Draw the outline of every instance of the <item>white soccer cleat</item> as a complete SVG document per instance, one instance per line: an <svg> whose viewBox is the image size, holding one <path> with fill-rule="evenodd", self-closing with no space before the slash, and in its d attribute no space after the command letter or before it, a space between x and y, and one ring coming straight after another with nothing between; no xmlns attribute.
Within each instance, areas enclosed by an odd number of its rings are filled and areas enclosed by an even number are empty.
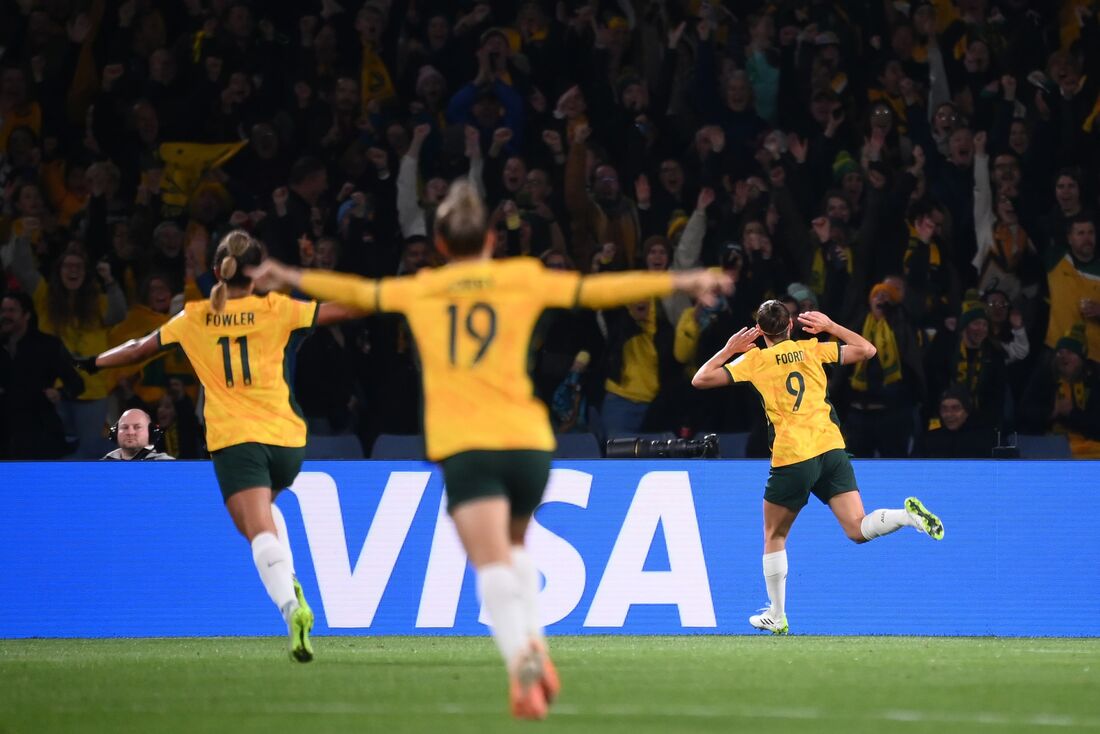
<svg viewBox="0 0 1100 734"><path fill-rule="evenodd" d="M757 629L770 632L776 635L785 635L789 633L789 627L786 616L777 617L772 614L769 607L761 610L760 614L750 616L749 621L750 625Z"/></svg>

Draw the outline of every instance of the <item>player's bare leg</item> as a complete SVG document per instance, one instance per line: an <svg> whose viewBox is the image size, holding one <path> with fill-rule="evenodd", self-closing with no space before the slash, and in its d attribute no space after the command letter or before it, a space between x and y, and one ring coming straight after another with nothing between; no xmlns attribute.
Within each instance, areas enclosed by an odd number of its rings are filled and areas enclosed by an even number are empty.
<svg viewBox="0 0 1100 734"><path fill-rule="evenodd" d="M770 631L774 634L786 634L789 630L785 612L785 588L788 569L785 542L798 512L784 506L764 500L763 504L764 526L764 545L763 570L769 598L769 608L761 610L760 614L750 616L749 621L752 626L758 629Z"/></svg>
<svg viewBox="0 0 1100 734"><path fill-rule="evenodd" d="M835 495L829 500L829 506L847 537L855 543L865 543L877 536L868 537L862 530L862 524L866 515L860 493L856 490Z"/></svg>
<svg viewBox="0 0 1100 734"><path fill-rule="evenodd" d="M309 662L314 656L309 636L314 620L312 611L303 603L293 573L293 563L288 544L280 540L277 524L272 511L272 490L266 487L255 487L239 491L227 497L226 506L238 530L251 543L253 559L262 582L270 597L280 611L287 625L291 657L298 662Z"/></svg>
<svg viewBox="0 0 1100 734"><path fill-rule="evenodd" d="M512 716L525 719L541 719L547 715L547 701L540 682L543 673L542 658L528 634L520 581L512 562L512 545L510 537L510 510L508 501L503 497L485 497L462 503L451 511L458 534L477 573L478 590L491 620L493 636L509 672Z"/></svg>

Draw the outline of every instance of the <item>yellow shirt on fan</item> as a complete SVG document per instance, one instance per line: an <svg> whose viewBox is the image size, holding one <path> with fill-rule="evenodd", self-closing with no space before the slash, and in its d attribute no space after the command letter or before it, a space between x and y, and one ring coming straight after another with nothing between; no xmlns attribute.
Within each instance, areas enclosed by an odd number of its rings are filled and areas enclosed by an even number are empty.
<svg viewBox="0 0 1100 734"><path fill-rule="evenodd" d="M840 361L840 342L820 342L816 340L786 340L766 349L753 349L725 366L734 381L751 383L759 393L764 404L768 423L773 467L785 466L813 458L833 449L844 449L845 445L836 414L827 396L827 377L822 365Z"/></svg>
<svg viewBox="0 0 1100 734"><path fill-rule="evenodd" d="M214 312L209 300L188 302L182 312L162 326L158 331L160 346L180 343L205 390L204 416L208 449L212 452L229 446L253 442L286 447L300 447L306 444L306 425L289 384L288 367L293 337L312 328L316 322L319 305L313 301L299 301L278 293L227 300L225 311L220 314Z"/></svg>
<svg viewBox="0 0 1100 734"><path fill-rule="evenodd" d="M604 382L606 391L629 400L640 403L648 403L656 399L660 389L659 370L659 358L654 338L657 330L656 317L657 307L655 301L649 301L643 318L635 320L642 331L625 341L623 348L623 363L622 372L618 380L609 378Z"/></svg>
<svg viewBox="0 0 1100 734"><path fill-rule="evenodd" d="M302 274L300 289L320 299L337 301L365 311L398 312L406 316L418 347L423 377L425 443L428 458L435 462L469 450L553 450L555 442L545 405L536 398L528 372L528 357L534 327L544 309L582 306L600 308L630 303L671 292L672 278L668 273L618 273L583 277L578 273L549 270L534 258L512 258L505 260L472 260L457 262L435 270L422 270L416 276L372 281L342 274L308 271Z"/></svg>

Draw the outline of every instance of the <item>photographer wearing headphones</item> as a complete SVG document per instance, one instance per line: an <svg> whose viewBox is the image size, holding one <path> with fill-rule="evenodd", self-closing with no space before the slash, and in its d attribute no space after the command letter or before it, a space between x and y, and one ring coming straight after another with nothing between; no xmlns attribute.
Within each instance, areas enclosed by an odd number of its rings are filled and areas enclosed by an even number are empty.
<svg viewBox="0 0 1100 734"><path fill-rule="evenodd" d="M155 446L160 434L160 428L151 424L151 417L142 409L131 409L124 412L110 432L110 437L118 444L118 448L105 455L102 460L121 460L125 461L142 460L172 460L175 458L167 454L157 451Z"/></svg>

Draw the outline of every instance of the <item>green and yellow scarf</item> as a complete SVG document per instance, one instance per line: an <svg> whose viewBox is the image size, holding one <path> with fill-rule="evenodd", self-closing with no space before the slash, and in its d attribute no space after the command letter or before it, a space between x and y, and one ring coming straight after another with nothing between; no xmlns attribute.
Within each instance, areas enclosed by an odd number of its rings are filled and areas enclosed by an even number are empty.
<svg viewBox="0 0 1100 734"><path fill-rule="evenodd" d="M883 384L888 385L900 382L902 378L899 350L894 332L885 318L876 318L873 313L868 313L861 332L864 338L871 342L877 348L877 357L883 370ZM868 390L867 367L868 361L859 361L851 378L851 386L853 390L864 392Z"/></svg>
<svg viewBox="0 0 1100 734"><path fill-rule="evenodd" d="M970 394L975 408L979 407L978 385L981 377L982 367L982 351L980 346L972 349L967 348L965 340L960 339L959 348L954 367L954 383L965 387Z"/></svg>

